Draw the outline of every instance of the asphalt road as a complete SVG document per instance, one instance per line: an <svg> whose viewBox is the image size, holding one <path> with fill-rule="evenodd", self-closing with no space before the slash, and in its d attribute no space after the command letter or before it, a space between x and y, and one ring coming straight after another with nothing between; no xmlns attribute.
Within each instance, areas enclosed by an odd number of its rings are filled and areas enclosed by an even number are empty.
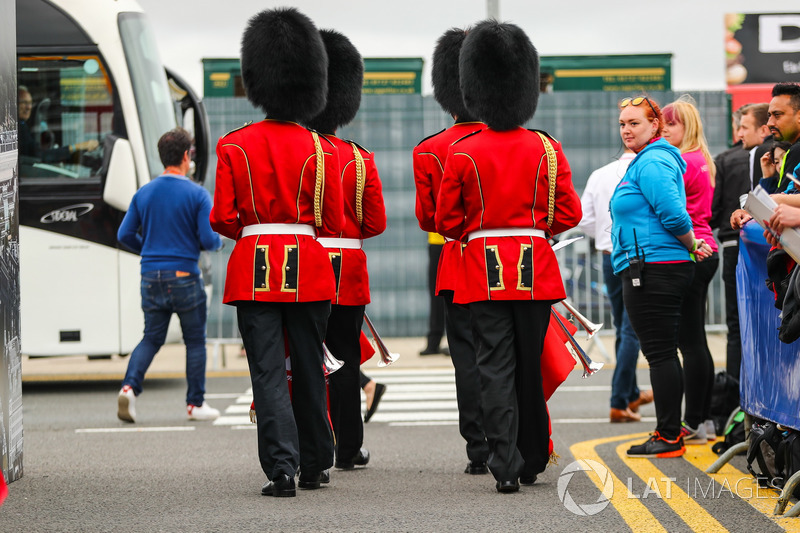
<svg viewBox="0 0 800 533"><path fill-rule="evenodd" d="M542 528L554 532L652 530L681 531L776 531L797 529L796 519L775 519L763 510L774 507L774 495L748 500L739 488L725 494L722 478L710 479L695 465L704 458L626 461L617 450L654 427L652 405L642 407L645 423L612 425L607 422L610 369L583 381L577 369L550 402L555 450L561 457L558 465L548 468L535 484L509 496L496 493L492 476L470 476L462 472L467 462L463 443L454 424L371 422L365 426L365 444L373 456L367 468L350 471L333 470L331 484L315 491L298 491L296 499L262 497L259 490L266 479L257 462L255 430L246 424L223 425L186 421L184 409L185 382L181 379L149 380L137 403L139 422L134 427L116 420L117 381L54 382L25 383L23 390L24 420L24 477L10 485L10 496L0 510L0 531L155 531L528 531ZM247 377L215 377L207 379L208 402L223 411L234 409L250 385ZM596 473L564 473L575 458L595 458L618 479L611 502L598 511L590 505L604 502ZM389 388L399 390L398 378L424 382L425 378L404 377L391 369L371 372L376 379L396 380ZM403 409L387 396L378 413ZM729 477L747 479L741 457ZM589 511L585 517L569 510L570 501ZM647 370L639 370L640 383L648 383ZM676 479L666 486L658 477ZM566 490L559 493L559 479Z"/></svg>

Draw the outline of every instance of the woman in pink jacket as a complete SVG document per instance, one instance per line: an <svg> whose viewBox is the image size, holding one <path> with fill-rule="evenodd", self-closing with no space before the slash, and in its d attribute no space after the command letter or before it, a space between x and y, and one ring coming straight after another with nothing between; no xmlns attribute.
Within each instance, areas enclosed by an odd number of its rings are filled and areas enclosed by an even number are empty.
<svg viewBox="0 0 800 533"><path fill-rule="evenodd" d="M696 237L706 241L714 253L702 262L696 262L693 282L682 303L678 345L682 354L685 380L685 409L682 433L685 445L704 444L715 438L714 426L710 418L710 406L714 375L714 363L708 347L705 329L706 304L709 285L719 265L718 249L709 224L714 186L715 166L709 151L698 110L692 102L682 98L666 106L663 111L665 121L663 136L669 143L678 148L687 164L684 179L687 207Z"/></svg>

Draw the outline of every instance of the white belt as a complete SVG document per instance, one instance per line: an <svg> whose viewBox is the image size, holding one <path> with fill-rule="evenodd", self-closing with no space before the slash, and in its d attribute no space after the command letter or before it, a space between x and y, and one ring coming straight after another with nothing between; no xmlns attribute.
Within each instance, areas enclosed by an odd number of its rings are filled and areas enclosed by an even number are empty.
<svg viewBox="0 0 800 533"><path fill-rule="evenodd" d="M496 229L490 229L471 232L468 236L468 242L479 238L494 237L526 236L546 238L545 232L542 230L530 228L498 228Z"/></svg>
<svg viewBox="0 0 800 533"><path fill-rule="evenodd" d="M325 248L359 249L361 249L363 242L361 239L349 238L329 238L318 238L317 241Z"/></svg>
<svg viewBox="0 0 800 533"><path fill-rule="evenodd" d="M305 235L315 237L316 235L315 229L311 225L303 224L269 223L263 224L256 224L245 226L242 232L241 238L256 235L281 235L285 234L294 235Z"/></svg>

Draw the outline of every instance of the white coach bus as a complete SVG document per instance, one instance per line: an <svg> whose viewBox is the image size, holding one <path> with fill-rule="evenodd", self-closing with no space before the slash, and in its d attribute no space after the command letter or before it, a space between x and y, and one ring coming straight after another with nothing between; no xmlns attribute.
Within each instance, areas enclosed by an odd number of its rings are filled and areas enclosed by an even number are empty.
<svg viewBox="0 0 800 533"><path fill-rule="evenodd" d="M21 312L22 353L33 356L129 354L142 336L143 324L139 291L139 257L118 247L116 231L135 191L163 171L157 151L157 141L162 134L180 124L194 132L196 143L196 176L203 179L208 162L208 124L202 103L185 83L162 66L150 26L140 6L132 0L16 0L18 85L29 90L32 102L30 110L20 107L19 163Z"/></svg>

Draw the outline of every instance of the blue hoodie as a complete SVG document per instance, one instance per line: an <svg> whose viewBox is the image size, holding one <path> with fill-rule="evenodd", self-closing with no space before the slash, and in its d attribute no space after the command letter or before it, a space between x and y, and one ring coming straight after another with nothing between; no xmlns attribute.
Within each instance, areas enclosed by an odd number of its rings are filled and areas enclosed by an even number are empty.
<svg viewBox="0 0 800 533"><path fill-rule="evenodd" d="M650 263L659 262L688 261L692 259L686 247L675 237L692 231L692 223L686 208L686 199L683 176L687 166L678 149L659 138L644 148L631 163L611 198L610 205L612 220L611 236L613 244L612 261L614 272L618 274L629 266L629 259L635 257L634 232L640 260Z"/></svg>

